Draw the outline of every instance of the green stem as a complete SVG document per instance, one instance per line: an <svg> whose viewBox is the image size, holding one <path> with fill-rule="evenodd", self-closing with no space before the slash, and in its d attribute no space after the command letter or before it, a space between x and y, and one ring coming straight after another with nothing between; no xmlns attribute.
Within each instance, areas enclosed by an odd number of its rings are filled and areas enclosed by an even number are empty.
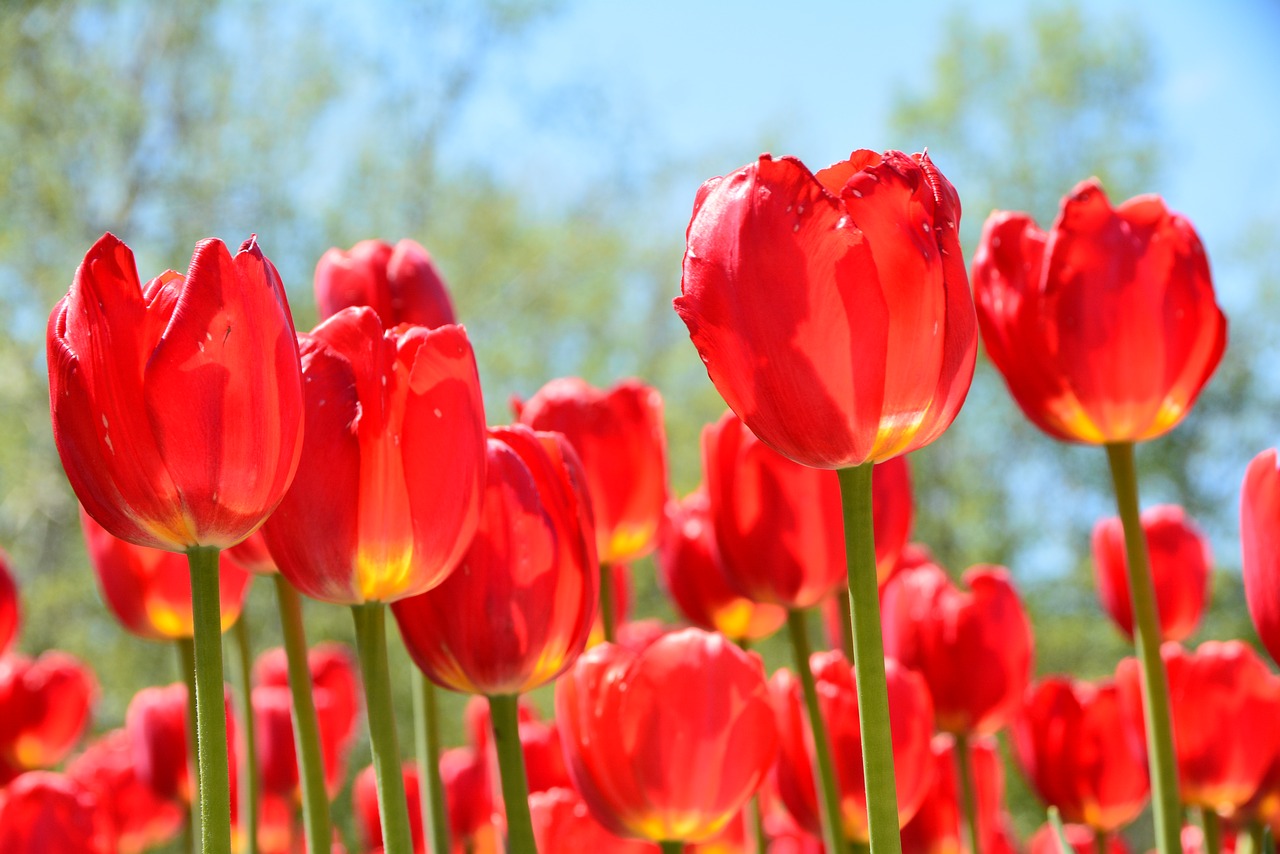
<svg viewBox="0 0 1280 854"><path fill-rule="evenodd" d="M869 843L864 843L855 841L855 842L850 843L850 850L851 854L869 854L871 849Z"/></svg>
<svg viewBox="0 0 1280 854"><path fill-rule="evenodd" d="M238 707L240 715L243 750L238 759L238 768L240 775L239 802L239 818L245 841L244 854L258 854L259 801L260 777L258 769L252 695L252 654L246 617L243 611L233 627L234 639L237 651L236 667Z"/></svg>
<svg viewBox="0 0 1280 854"><path fill-rule="evenodd" d="M611 566L601 561L599 565L600 583L600 608L602 628L605 641L611 643L616 642L615 592L613 588Z"/></svg>
<svg viewBox="0 0 1280 854"><path fill-rule="evenodd" d="M1273 830L1268 826L1263 829L1263 851L1267 854L1276 854L1276 845Z"/></svg>
<svg viewBox="0 0 1280 854"><path fill-rule="evenodd" d="M1094 841L1096 854L1107 854L1110 835L1108 832L1094 829Z"/></svg>
<svg viewBox="0 0 1280 854"><path fill-rule="evenodd" d="M195 654L194 643L191 638L178 638L175 645L179 656L179 665L181 677L187 688L187 714L186 725L189 804L189 819L184 830L183 851L190 852L194 850L195 842L200 836L200 807L198 794L199 788L198 777L196 724L197 718L195 672Z"/></svg>
<svg viewBox="0 0 1280 854"><path fill-rule="evenodd" d="M1067 838L1065 828L1061 818L1060 812L1056 806L1049 806L1047 810L1048 819L1051 826L1058 841L1061 854L1074 854L1074 849Z"/></svg>
<svg viewBox="0 0 1280 854"><path fill-rule="evenodd" d="M1253 820L1248 827L1248 838L1251 844L1251 854L1263 854L1265 847L1265 829L1263 823L1259 820Z"/></svg>
<svg viewBox="0 0 1280 854"><path fill-rule="evenodd" d="M201 817L201 849L204 854L231 854L231 821L224 678L223 674L219 577L219 549L210 547L194 547L187 552L191 578L194 637L199 798Z"/></svg>
<svg viewBox="0 0 1280 854"><path fill-rule="evenodd" d="M839 629L839 647L851 666L854 661L854 645L850 622L842 616L851 613L851 604L847 586L837 591L837 609L842 618L838 621Z"/></svg>
<svg viewBox="0 0 1280 854"><path fill-rule="evenodd" d="M392 703L385 629L386 605L379 602L352 606L358 655L365 692L367 715L385 852L389 854L412 854L413 848Z"/></svg>
<svg viewBox="0 0 1280 854"><path fill-rule="evenodd" d="M420 806L430 842L432 854L450 854L450 837L443 784L440 775L440 744L437 703L434 686L417 666L411 666L415 728L415 736L420 780Z"/></svg>
<svg viewBox="0 0 1280 854"><path fill-rule="evenodd" d="M838 471L844 518L847 570L864 771L868 808L868 824L871 848L877 854L901 854L893 753L879 605L873 522L872 463Z"/></svg>
<svg viewBox="0 0 1280 854"><path fill-rule="evenodd" d="M507 818L509 854L536 854L536 847L528 801L528 794L523 752L518 730L518 695L488 696L494 740L497 750L502 791Z"/></svg>
<svg viewBox="0 0 1280 854"><path fill-rule="evenodd" d="M750 825L753 829L755 845L755 854L766 854L769 848L768 837L765 829L763 805L759 795L755 795L748 803L748 808L750 812Z"/></svg>
<svg viewBox="0 0 1280 854"><path fill-rule="evenodd" d="M979 844L980 832L976 803L974 778L967 735L957 734L954 749L959 779L965 831L970 854L979 854L982 850Z"/></svg>
<svg viewBox="0 0 1280 854"><path fill-rule="evenodd" d="M330 815L316 709L314 702L300 595L283 575L276 573L274 578L288 668L295 745L298 761L305 833L308 851L323 851L329 846L332 835Z"/></svg>
<svg viewBox="0 0 1280 854"><path fill-rule="evenodd" d="M677 840L667 840L659 842L659 847L661 854L682 854L685 850L685 842Z"/></svg>
<svg viewBox="0 0 1280 854"><path fill-rule="evenodd" d="M1133 442L1106 444L1107 454L1126 543L1131 601L1133 606L1136 651L1142 674L1144 713L1156 840L1160 854L1181 854L1180 836L1181 812L1173 748L1169 693L1166 674L1160 651L1160 635L1146 540L1140 521L1137 478Z"/></svg>
<svg viewBox="0 0 1280 854"><path fill-rule="evenodd" d="M1219 818L1216 812L1209 808L1201 807L1199 811L1200 813L1204 847L1205 854L1218 854L1221 850L1221 826Z"/></svg>
<svg viewBox="0 0 1280 854"><path fill-rule="evenodd" d="M837 852L845 850L838 783L834 767L828 731L819 706L815 682L810 664L811 651L808 637L805 611L798 609L789 609L787 620L795 667L800 680L810 725L817 762L816 787L822 817L823 836L827 852Z"/></svg>

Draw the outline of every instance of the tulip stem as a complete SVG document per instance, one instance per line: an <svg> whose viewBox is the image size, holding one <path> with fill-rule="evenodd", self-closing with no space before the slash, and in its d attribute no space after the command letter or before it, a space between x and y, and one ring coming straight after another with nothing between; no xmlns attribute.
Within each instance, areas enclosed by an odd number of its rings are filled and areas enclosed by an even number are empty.
<svg viewBox="0 0 1280 854"><path fill-rule="evenodd" d="M259 779L252 698L251 670L252 654L246 616L242 611L234 626L233 632L236 649L236 670L243 751L239 754L238 765L240 776L239 801L239 816L245 839L244 854L258 854L259 798Z"/></svg>
<svg viewBox="0 0 1280 854"><path fill-rule="evenodd" d="M982 850L979 844L980 834L978 824L978 814L975 795L975 785L968 737L964 733L955 736L955 753L959 778L966 835L970 854L979 854Z"/></svg>
<svg viewBox="0 0 1280 854"><path fill-rule="evenodd" d="M750 822L754 833L755 849L755 854L767 854L769 846L768 836L765 829L763 804L758 793L748 801L747 807L750 812Z"/></svg>
<svg viewBox="0 0 1280 854"><path fill-rule="evenodd" d="M352 606L358 654L365 694L368 723L384 844L385 854L412 854L413 848L392 703L385 628L386 606L380 602L371 602Z"/></svg>
<svg viewBox="0 0 1280 854"><path fill-rule="evenodd" d="M850 842L850 850L851 854L869 854L870 850L870 846L869 843L855 842Z"/></svg>
<svg viewBox="0 0 1280 854"><path fill-rule="evenodd" d="M1160 650L1160 635L1146 540L1140 521L1137 477L1133 442L1107 443L1106 448L1119 512L1125 536L1130 594L1133 607L1136 651L1142 674L1144 716L1152 791L1152 802L1156 841L1160 854L1178 854L1182 851L1180 835L1181 812L1172 739L1170 704L1166 673Z"/></svg>
<svg viewBox="0 0 1280 854"><path fill-rule="evenodd" d="M1107 854L1108 847L1110 836L1108 832L1094 829L1094 841L1096 854Z"/></svg>
<svg viewBox="0 0 1280 854"><path fill-rule="evenodd" d="M845 533L846 559L858 703L868 810L868 825L871 849L876 854L901 854L892 742L879 605L873 522L872 462L839 471Z"/></svg>
<svg viewBox="0 0 1280 854"><path fill-rule="evenodd" d="M193 638L178 638L175 645L179 655L179 665L181 677L187 688L187 712L186 727L187 749L187 765L190 797L189 810L189 820L185 829L183 850L189 852L194 850L195 842L200 836L200 807L198 795L198 775L196 723L197 719L195 669L195 651Z"/></svg>
<svg viewBox="0 0 1280 854"><path fill-rule="evenodd" d="M800 609L789 609L787 622L796 670L801 683L817 761L816 787L819 797L823 819L821 823L826 851L839 852L845 850L838 784L834 767L830 740L825 722L822 716L810 662L811 653L807 630L806 612Z"/></svg>
<svg viewBox="0 0 1280 854"><path fill-rule="evenodd" d="M678 840L664 840L659 843L659 847L661 854L682 854L685 850L685 842Z"/></svg>
<svg viewBox="0 0 1280 854"><path fill-rule="evenodd" d="M1265 850L1265 827L1261 820L1256 819L1251 821L1248 827L1248 835L1251 845L1251 854L1262 854Z"/></svg>
<svg viewBox="0 0 1280 854"><path fill-rule="evenodd" d="M1203 846L1204 854L1218 854L1221 850L1221 826L1217 813L1210 808L1202 807L1199 809L1203 836Z"/></svg>
<svg viewBox="0 0 1280 854"><path fill-rule="evenodd" d="M314 702L300 595L283 575L276 573L274 578L287 662L295 745L298 760L304 824L308 852L323 851L329 846L332 834L316 708Z"/></svg>
<svg viewBox="0 0 1280 854"><path fill-rule="evenodd" d="M605 642L616 643L616 629L615 594L613 587L611 566L602 561L599 565L600 583L600 608L602 628Z"/></svg>
<svg viewBox="0 0 1280 854"><path fill-rule="evenodd" d="M849 663L852 665L854 661L854 645L850 621L843 616L851 613L851 607L849 593L847 586L836 592L837 603L839 635L839 647Z"/></svg>
<svg viewBox="0 0 1280 854"><path fill-rule="evenodd" d="M442 780L440 774L440 740L437 702L434 685L417 666L411 666L416 746L420 781L420 805L432 854L450 854L450 835Z"/></svg>
<svg viewBox="0 0 1280 854"><path fill-rule="evenodd" d="M512 854L536 854L536 847L528 801L528 791L523 752L518 729L518 694L489 696L490 714L495 746L497 750L502 791L507 818L508 852Z"/></svg>
<svg viewBox="0 0 1280 854"><path fill-rule="evenodd" d="M204 854L231 854L231 823L226 714L222 651L219 575L219 549L210 547L192 547L187 553L191 579L194 640L195 682L199 795L201 819L201 849Z"/></svg>

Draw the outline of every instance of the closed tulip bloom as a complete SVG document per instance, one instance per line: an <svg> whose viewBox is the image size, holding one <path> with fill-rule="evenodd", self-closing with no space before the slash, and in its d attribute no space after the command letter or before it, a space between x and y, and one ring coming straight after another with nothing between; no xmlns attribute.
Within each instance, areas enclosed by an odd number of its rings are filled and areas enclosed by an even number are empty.
<svg viewBox="0 0 1280 854"><path fill-rule="evenodd" d="M703 463L715 535L725 577L731 587L750 600L796 609L814 606L846 581L844 530L839 482L835 473L808 468L789 460L758 439L733 413L726 413L718 423L704 427L702 438Z"/></svg>
<svg viewBox="0 0 1280 854"><path fill-rule="evenodd" d="M356 776L352 790L352 808L365 844L365 851L382 852L383 835L377 795L377 785L373 765L364 769ZM422 854L426 851L419 791L420 782L416 763L404 762L401 769L408 809L410 827L414 854Z"/></svg>
<svg viewBox="0 0 1280 854"><path fill-rule="evenodd" d="M1071 850L1065 854L1097 854L1098 850L1096 835L1093 829L1085 825L1068 823L1064 825L1064 833ZM1029 854L1064 854L1056 831L1050 824L1044 824L1034 834L1028 844ZM1105 854L1131 854L1132 850L1122 836L1113 834L1106 839Z"/></svg>
<svg viewBox="0 0 1280 854"><path fill-rule="evenodd" d="M595 818L614 834L655 841L701 842L719 833L756 791L773 762L777 746L777 734L762 662L721 636L690 628L661 637L639 653L608 643L590 649L556 688L556 714L571 778Z"/></svg>
<svg viewBox="0 0 1280 854"><path fill-rule="evenodd" d="M137 692L131 700L126 711L125 730L128 736L136 769L140 779L162 798L188 802L196 795L196 788L188 774L187 689L184 683L174 683L167 686L148 687ZM231 803L236 805L235 740L235 723L230 696L224 697L227 726L228 763L231 770Z"/></svg>
<svg viewBox="0 0 1280 854"><path fill-rule="evenodd" d="M88 556L104 600L114 615L127 630L138 637L151 640L173 640L193 637L191 578L187 560L182 554L133 544L112 535L81 508L80 519ZM229 551L220 554L218 575L221 625L225 632L239 617L253 577L230 557Z"/></svg>
<svg viewBox="0 0 1280 854"><path fill-rule="evenodd" d="M262 786L265 791L292 796L299 788L299 772L292 715L291 691L285 687L268 685L252 688L252 701L256 725L255 742ZM333 795L341 787L345 770L345 760L352 744L352 720L347 718L328 690L312 685L326 789Z"/></svg>
<svg viewBox="0 0 1280 854"><path fill-rule="evenodd" d="M118 850L105 816L99 809L92 793L68 776L45 771L31 771L16 779L0 793L0 850L14 854L109 854Z"/></svg>
<svg viewBox="0 0 1280 854"><path fill-rule="evenodd" d="M93 246L78 269L68 294L55 306L48 324L47 347L53 432L62 462L76 495L89 514L114 535L135 544L179 552L198 546L227 547L247 538L275 508L294 475L302 442L302 387L298 351L292 320L278 274L251 237L233 258L222 242L210 239L197 244L187 276L170 271L141 286L130 248L108 233Z"/></svg>
<svg viewBox="0 0 1280 854"><path fill-rule="evenodd" d="M361 240L347 252L334 247L326 251L317 264L314 282L316 298L321 318L327 318L348 307L367 306L375 310L387 329L405 322L432 328L456 323L454 311L446 286L430 254L418 242L403 238L394 246L380 240Z"/></svg>
<svg viewBox="0 0 1280 854"><path fill-rule="evenodd" d="M1032 670L1033 644L1031 625L1006 569L994 566L975 566L964 574L967 592L955 587L937 564L925 564L897 573L883 588L882 603L885 654L923 675L932 696L939 729L957 734L992 734L1009 723L1019 707Z"/></svg>
<svg viewBox="0 0 1280 854"><path fill-rule="evenodd" d="M484 480L484 417L477 370L470 344L462 327L448 326L433 330L410 325L386 330L370 308L350 308L335 315L301 338L305 394L306 431L298 477L262 532L281 573L303 594L334 604L386 603L424 592L442 581L454 568L475 529L479 514L479 492Z"/></svg>
<svg viewBox="0 0 1280 854"><path fill-rule="evenodd" d="M1085 824L1100 832L1112 832L1130 823L1140 814L1149 799L1150 789L1143 735L1123 708L1117 687L1108 680L1097 685L1061 677L1049 677L1028 689L1022 711L1014 722L1013 741L1020 764L1032 786L1046 804L1058 807L1064 821Z"/></svg>
<svg viewBox="0 0 1280 854"><path fill-rule="evenodd" d="M926 156L861 151L815 175L795 158L762 155L758 162L706 183L699 189L687 233L681 295L674 303L716 387L731 409L770 447L804 466L837 469L885 460L931 443L952 423L967 393L976 360L977 328L958 233L961 206L954 189Z"/></svg>
<svg viewBox="0 0 1280 854"><path fill-rule="evenodd" d="M94 795L98 810L109 827L119 854L137 854L175 839L188 815L176 801L161 798L137 774L130 739L122 728L108 733L88 747L68 764L67 775Z"/></svg>
<svg viewBox="0 0 1280 854"><path fill-rule="evenodd" d="M439 762L439 770L447 810L450 833L457 841L473 839L487 834L493 825L494 802L488 764L483 754L471 747L459 747L442 751Z"/></svg>
<svg viewBox="0 0 1280 854"><path fill-rule="evenodd" d="M353 652L346 645L335 642L321 642L307 649L308 669L311 677L313 697L321 697L328 708L326 714L331 719L333 736L345 744L354 736L361 703L361 689ZM282 646L263 651L253 663L253 685L260 687L289 688L287 654Z"/></svg>
<svg viewBox="0 0 1280 854"><path fill-rule="evenodd" d="M974 284L979 323L988 354L1003 375L1014 399L1032 422L1056 439L1096 444L1142 441L1162 435L1183 420L1219 362L1226 344L1226 321L1215 300L1206 254L1193 227L1183 216L1169 212L1160 196L1138 196L1113 209L1096 178L1079 183L1063 201L1057 219L1046 235L1027 214L997 211L987 220L974 261Z"/></svg>
<svg viewBox="0 0 1280 854"><path fill-rule="evenodd" d="M7 554L0 548L0 655L6 654L16 635L19 624L19 604L17 588Z"/></svg>
<svg viewBox="0 0 1280 854"><path fill-rule="evenodd" d="M682 500L669 505L656 561L664 587L681 614L695 626L710 631L718 631L736 641L755 641L772 634L786 621L786 609L778 605L754 602L733 590L725 579L710 512L710 501L704 489L699 489Z"/></svg>
<svg viewBox="0 0 1280 854"><path fill-rule="evenodd" d="M1181 508L1173 505L1160 505L1142 512L1141 521L1147 544L1162 641L1180 641L1191 635L1198 625L1208 597L1212 556L1207 538ZM1104 610L1129 638L1133 637L1133 619L1124 535L1120 517L1111 517L1099 521L1094 527L1092 541L1095 578Z"/></svg>
<svg viewBox="0 0 1280 854"><path fill-rule="evenodd" d="M493 696L523 693L550 681L566 669L585 647L596 607L598 574L590 509L582 470L569 444L557 433L536 433L521 424L490 431L486 479L478 529L456 571L429 593L396 602L392 607L407 649L416 664L437 684L455 691Z"/></svg>
<svg viewBox="0 0 1280 854"><path fill-rule="evenodd" d="M1280 661L1280 465L1275 448L1259 453L1249 464L1243 483L1240 504L1240 521L1243 579L1248 609L1259 637L1273 660Z"/></svg>
<svg viewBox="0 0 1280 854"><path fill-rule="evenodd" d="M594 818L580 796L573 789L561 787L531 794L529 802L537 848L540 854L580 854L584 852L598 852L610 854L658 854L659 848L651 842L620 837L608 830Z"/></svg>
<svg viewBox="0 0 1280 854"><path fill-rule="evenodd" d="M954 738L946 733L935 735L930 743L935 765L932 784L918 811L902 829L902 848L909 854L960 854L966 849L962 834L962 805ZM1003 813L1004 781L1002 764L994 739L983 737L971 740L968 748L974 781L981 854L993 854L1004 849L999 838L1003 833L1005 817Z"/></svg>
<svg viewBox="0 0 1280 854"><path fill-rule="evenodd" d="M97 682L91 670L76 658L54 649L33 660L14 654L0 658L0 786L20 771L52 768L69 754L88 724L98 692Z"/></svg>
<svg viewBox="0 0 1280 854"><path fill-rule="evenodd" d="M846 841L868 842L868 823L856 681L853 669L839 651L815 653L811 660L822 716L828 730L840 793L841 834ZM924 678L890 658L885 661L900 828L913 817L928 794L936 765L930 743L934 730L934 708ZM814 786L812 739L801 696L801 682L785 668L775 672L770 684L781 739L776 771L779 794L788 811L803 828L818 836L821 832L817 795Z"/></svg>
<svg viewBox="0 0 1280 854"><path fill-rule="evenodd" d="M602 564L630 561L648 554L654 548L667 497L667 462L662 400L657 391L635 379L625 380L604 391L595 388L577 378L563 378L550 381L518 409L519 422L537 430L563 433L582 461L595 518L597 550Z"/></svg>

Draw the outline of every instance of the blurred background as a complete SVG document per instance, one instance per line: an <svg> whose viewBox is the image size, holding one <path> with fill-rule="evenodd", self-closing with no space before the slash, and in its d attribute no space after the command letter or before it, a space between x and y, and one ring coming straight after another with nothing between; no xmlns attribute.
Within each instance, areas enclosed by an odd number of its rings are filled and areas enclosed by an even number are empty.
<svg viewBox="0 0 1280 854"><path fill-rule="evenodd" d="M600 386L638 375L665 397L674 492L684 495L699 481L699 430L724 408L669 302L679 291L683 235L698 185L772 150L820 168L858 148L928 150L963 198L966 258L991 209L1028 209L1047 229L1061 199L1079 179L1098 175L1114 202L1156 191L1200 229L1230 325L1228 354L1191 417L1171 435L1139 449L1144 504L1181 502L1211 536L1217 566L1212 609L1195 640L1252 636L1240 586L1237 505L1245 463L1280 435L1280 337L1272 329L1280 308L1280 174L1268 159L1280 146L1280 6L1268 0L1031 3L916 0L909 15L878 6L802 1L785 13L757 3L494 0L374 0L350 5L313 0L71 0L0 5L0 359L0 543L12 556L24 603L20 649L30 655L56 645L90 661L103 687L95 728L116 727L137 688L178 678L172 651L129 638L100 604L48 425L44 323L92 241L109 229L134 248L143 279L186 266L196 240L213 235L235 245L254 232L283 276L300 330L316 323L311 274L322 251L370 237L418 239L435 255L477 351L491 423L510 421L510 396L529 396L549 378L575 373ZM1108 674L1128 647L1095 604L1087 538L1095 519L1114 512L1102 451L1062 446L1038 433L1017 411L997 374L982 357L968 402L949 434L912 458L917 509L916 534L953 573L985 561L1009 565L1036 621L1038 673ZM672 617L646 563L635 567L635 615ZM260 588L249 609L257 644L278 645L271 594ZM353 639L346 614L309 604L311 636ZM1024 835L1043 818L1015 773L1008 782Z"/></svg>

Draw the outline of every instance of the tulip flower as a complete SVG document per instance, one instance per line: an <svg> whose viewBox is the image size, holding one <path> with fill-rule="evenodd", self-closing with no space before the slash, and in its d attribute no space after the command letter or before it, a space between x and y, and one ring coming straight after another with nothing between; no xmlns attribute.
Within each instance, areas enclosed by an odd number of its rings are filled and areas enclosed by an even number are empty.
<svg viewBox="0 0 1280 854"><path fill-rule="evenodd" d="M263 788L266 792L292 796L297 792L300 781L292 713L291 693L288 687L268 685L253 688L252 703L256 721L256 746ZM313 689L326 788L335 795L343 781L345 760L352 743L354 719L347 719L338 701L331 699L331 694L323 689Z"/></svg>
<svg viewBox="0 0 1280 854"><path fill-rule="evenodd" d="M333 735L342 742L353 738L360 707L360 684L352 652L345 644L332 642L321 642L308 650L307 664L314 695L322 695L334 721ZM280 647L263 651L254 663L253 679L255 686L289 688L286 651Z"/></svg>
<svg viewBox="0 0 1280 854"><path fill-rule="evenodd" d="M902 828L903 850L926 854L958 854L967 850L974 854L975 845L962 841L963 812L961 786L957 771L956 743L952 735L941 733L933 737L930 745L935 765L931 786L918 811ZM984 737L971 740L968 747L974 780L975 811L978 817L977 854L994 854L1005 849L1003 841L1004 821L1003 808L1004 788L1003 769L994 739Z"/></svg>
<svg viewBox="0 0 1280 854"><path fill-rule="evenodd" d="M1033 787L1046 804L1057 807L1065 821L1084 824L1101 833L1112 833L1135 819L1146 805L1150 791L1142 733L1122 704L1116 685L1108 681L1096 685L1063 677L1049 677L1027 690L1025 704L1014 724L1013 741L1019 761Z"/></svg>
<svg viewBox="0 0 1280 854"><path fill-rule="evenodd" d="M0 658L0 786L22 771L52 768L68 755L89 723L92 706L98 693L97 683L90 668L68 654L54 650L44 653L34 661L14 653Z"/></svg>
<svg viewBox="0 0 1280 854"><path fill-rule="evenodd" d="M467 746L446 750L441 754L439 768L447 811L450 832L456 841L454 847L465 849L475 841L492 835L494 806L486 758L478 751Z"/></svg>
<svg viewBox="0 0 1280 854"><path fill-rule="evenodd" d="M181 682L165 686L144 688L135 694L127 707L125 725L138 777L160 797L184 803L192 801L196 794L188 769L189 745L193 746L194 738L188 731L188 705L187 686ZM234 738L235 717L231 712L230 697L224 695L224 708L227 724L228 765L235 765Z"/></svg>
<svg viewBox="0 0 1280 854"><path fill-rule="evenodd" d="M403 239L394 246L379 240L361 240L347 252L334 247L326 251L317 264L314 279L315 292L321 318L327 318L348 307L367 306L375 310L385 327L390 328L406 323L433 328L456 323L454 311L446 286L429 252L413 240Z"/></svg>
<svg viewBox="0 0 1280 854"><path fill-rule="evenodd" d="M1101 851L1105 854L1131 854L1131 849L1122 836L1116 835L1108 835L1104 842L1104 846L1100 848L1094 830L1088 826L1075 824L1065 824L1063 829L1071 851L1063 852L1056 830L1048 823L1038 829L1029 842L1029 854L1097 854Z"/></svg>
<svg viewBox="0 0 1280 854"><path fill-rule="evenodd" d="M71 778L61 774L32 770L20 776L0 792L0 850L20 854L39 852L43 854L112 854L117 848L105 813L99 810L93 794Z"/></svg>
<svg viewBox="0 0 1280 854"><path fill-rule="evenodd" d="M757 641L775 632L786 621L786 609L778 605L754 602L732 590L725 578L710 511L710 502L705 489L699 489L681 501L669 504L657 558L657 564L664 587L680 612L694 626L710 631L719 631L735 641Z"/></svg>
<svg viewBox="0 0 1280 854"><path fill-rule="evenodd" d="M89 746L68 764L67 775L96 797L98 811L104 818L116 843L119 854L137 854L175 839L182 827L185 817L183 809L174 800L163 798L142 780L137 769L129 736L123 729L111 731Z"/></svg>
<svg viewBox="0 0 1280 854"><path fill-rule="evenodd" d="M1243 579L1248 609L1259 637L1273 660L1280 661L1280 467L1276 449L1269 449L1255 456L1247 468L1240 500L1240 523L1243 564Z"/></svg>
<svg viewBox="0 0 1280 854"><path fill-rule="evenodd" d="M381 807L382 785L378 782L375 768L371 766L361 771L355 778L352 791L352 808L361 830L366 847L362 850L381 851L384 842L382 822L383 811ZM402 790L405 794L412 845L412 854L424 854L425 849L421 812L415 808L419 799L419 781L417 769L411 762L405 762L400 769L402 776Z"/></svg>
<svg viewBox="0 0 1280 854"><path fill-rule="evenodd" d="M863 843L868 842L868 796L864 782L863 749L855 673L840 651L816 653L810 658L823 719L830 735L839 789L840 839ZM934 765L931 743L934 727L933 705L924 678L891 659L886 662L899 828L909 821L923 803L933 779ZM771 678L770 687L778 722L780 746L776 769L779 794L788 811L802 827L815 834L821 832L817 796L814 784L812 739L807 719L801 711L801 686L796 676L782 668Z"/></svg>
<svg viewBox="0 0 1280 854"><path fill-rule="evenodd" d="M674 845L702 841L718 833L754 794L775 758L777 734L761 661L720 636L692 628L669 634L637 653L608 643L590 649L556 687L556 716L570 775L595 819L615 834Z"/></svg>
<svg viewBox="0 0 1280 854"><path fill-rule="evenodd" d="M624 838L611 832L595 819L578 793L570 788L560 787L530 794L530 808L538 853L543 854L579 854L583 852L607 852L611 854L657 854L659 850L653 843L641 840Z"/></svg>
<svg viewBox="0 0 1280 854"><path fill-rule="evenodd" d="M7 652L17 633L19 622L19 605L17 588L7 554L0 548L0 657Z"/></svg>
<svg viewBox="0 0 1280 854"><path fill-rule="evenodd" d="M1142 512L1141 521L1149 553L1162 641L1182 641L1193 633L1204 610L1208 596L1212 559L1208 539L1179 506L1161 505ZM1119 516L1098 521L1094 528L1092 538L1095 577L1103 608L1122 631L1132 640L1134 633L1123 528Z"/></svg>

